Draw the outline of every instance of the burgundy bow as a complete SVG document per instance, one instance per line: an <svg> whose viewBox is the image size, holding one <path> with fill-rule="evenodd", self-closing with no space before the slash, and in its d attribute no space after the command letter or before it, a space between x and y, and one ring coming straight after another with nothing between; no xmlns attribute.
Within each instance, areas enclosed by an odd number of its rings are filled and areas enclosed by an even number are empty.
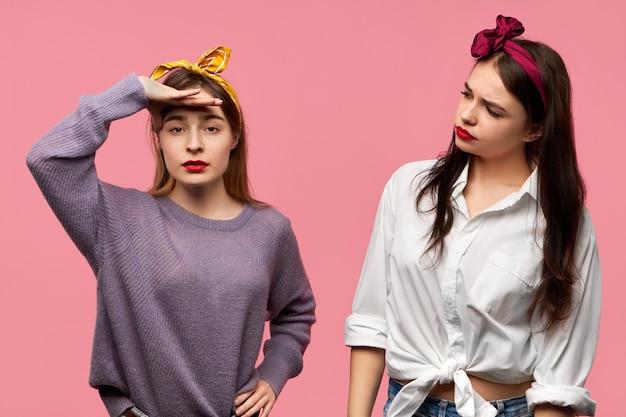
<svg viewBox="0 0 626 417"><path fill-rule="evenodd" d="M499 50L503 48L506 41L521 35L525 29L520 21L513 17L507 17L500 15L496 18L497 27L494 29L486 29L476 34L471 49L472 56L476 58L481 58L487 56L490 52Z"/></svg>
<svg viewBox="0 0 626 417"><path fill-rule="evenodd" d="M547 102L545 91L543 86L542 77L538 65L528 51L516 43L510 40L522 34L525 30L521 22L513 17L507 17L500 15L496 19L497 27L494 29L486 29L476 34L471 49L472 56L476 58L482 58L487 56L492 52L502 49L517 62L528 75L537 88L541 96L545 110Z"/></svg>

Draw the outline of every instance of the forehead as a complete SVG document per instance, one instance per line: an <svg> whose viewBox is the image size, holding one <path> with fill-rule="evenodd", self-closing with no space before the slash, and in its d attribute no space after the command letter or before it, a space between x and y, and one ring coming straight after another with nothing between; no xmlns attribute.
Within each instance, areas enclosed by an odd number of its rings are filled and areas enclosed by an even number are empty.
<svg viewBox="0 0 626 417"><path fill-rule="evenodd" d="M526 113L522 104L516 96L515 96L506 88L498 71L494 60L478 62L472 70L467 80L467 84L472 91L474 95L480 98L497 104L512 112L519 112Z"/></svg>
<svg viewBox="0 0 626 417"><path fill-rule="evenodd" d="M467 82L470 87L474 92L482 94L489 94L491 99L500 98L514 98L512 94L507 90L493 61L483 61L477 63L472 70L469 75Z"/></svg>

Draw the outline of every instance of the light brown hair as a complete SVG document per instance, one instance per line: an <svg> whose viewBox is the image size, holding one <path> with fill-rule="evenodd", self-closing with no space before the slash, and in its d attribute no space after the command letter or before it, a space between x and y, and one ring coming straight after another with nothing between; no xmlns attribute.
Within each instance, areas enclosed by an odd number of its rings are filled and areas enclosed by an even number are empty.
<svg viewBox="0 0 626 417"><path fill-rule="evenodd" d="M252 197L251 189L247 171L247 145L245 127L243 116L238 110L234 102L224 89L216 82L210 78L185 69L178 69L169 74L163 84L178 89L202 88L213 96L223 101L221 106L235 138L239 140L237 146L231 151L228 166L224 175L224 181L226 192L232 197L238 201L259 206L267 206L266 204ZM159 146L157 132L151 129L152 148L156 159L156 168L153 185L147 192L156 197L166 195L172 190L175 184L175 180L168 172ZM162 115L169 109L162 109Z"/></svg>

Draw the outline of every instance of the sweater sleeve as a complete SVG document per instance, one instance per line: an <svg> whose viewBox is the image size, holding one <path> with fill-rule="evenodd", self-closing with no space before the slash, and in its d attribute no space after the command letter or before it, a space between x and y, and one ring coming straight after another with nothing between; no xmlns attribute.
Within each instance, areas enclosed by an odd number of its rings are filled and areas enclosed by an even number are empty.
<svg viewBox="0 0 626 417"><path fill-rule="evenodd" d="M141 84L136 75L130 75L106 91L97 95L85 95L80 98L79 107L36 142L28 153L26 162L48 203L70 237L95 271L98 267L97 252L95 246L98 234L98 222L103 218L98 211L102 206L103 187L97 176L94 160L96 151L103 143L107 137L110 123L115 120L132 115L147 106L148 102Z"/></svg>
<svg viewBox="0 0 626 417"><path fill-rule="evenodd" d="M578 239L576 259L579 275L579 281L576 290L575 303L570 316L558 329L548 332L538 330L534 334L534 340L540 360L536 367L533 375L535 381L526 393L530 411L537 405L546 403L575 409L579 415L593 416L595 412L595 405L584 385L593 363L598 338L601 304L601 270L595 235L588 213L585 213Z"/></svg>
<svg viewBox="0 0 626 417"><path fill-rule="evenodd" d="M287 223L279 236L279 248L276 258L277 265L269 295L268 310L268 318L270 322L270 337L265 343L263 349L263 359L258 368L260 378L269 383L276 395L280 393L287 380L299 374L303 366L303 354L310 341L311 328L315 320L315 303L311 287L301 259L296 238L290 225Z"/></svg>

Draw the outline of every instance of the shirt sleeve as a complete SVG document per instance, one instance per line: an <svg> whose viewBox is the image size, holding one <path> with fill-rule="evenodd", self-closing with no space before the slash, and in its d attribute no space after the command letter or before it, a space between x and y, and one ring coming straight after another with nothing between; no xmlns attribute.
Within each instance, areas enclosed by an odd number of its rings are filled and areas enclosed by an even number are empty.
<svg viewBox="0 0 626 417"><path fill-rule="evenodd" d="M98 263L95 244L98 233L98 222L104 217L98 211L102 206L103 187L97 176L95 165L95 153L104 142L108 135L109 126L112 121L131 115L146 107L148 102L141 84L136 75L130 75L105 92L95 95L86 95L81 97L79 107L54 127L34 144L27 156L26 162L48 203L68 234L95 271Z"/></svg>
<svg viewBox="0 0 626 417"><path fill-rule="evenodd" d="M263 349L263 359L258 368L259 376L271 386L276 395L280 393L287 380L299 374L303 366L303 354L310 341L311 328L315 321L315 302L312 290L302 262L296 238L288 220L284 219L286 223L281 227L282 231L278 237L279 241L278 251L276 255L277 262L268 302L268 313L270 337L265 343Z"/></svg>
<svg viewBox="0 0 626 417"><path fill-rule="evenodd" d="M389 262L390 250L393 239L393 231L395 220L393 202L394 179L398 174L394 174L384 188L375 219L373 229L352 306L352 312L347 318L345 324L345 345L350 346L364 346L385 349L387 344L387 325L385 315L386 300L388 292L387 279L389 275Z"/></svg>
<svg viewBox="0 0 626 417"><path fill-rule="evenodd" d="M534 371L534 381L526 396L531 412L536 405L546 403L575 409L579 415L593 416L595 412L595 405L584 385L591 368L594 359L598 337L601 306L601 271L596 239L589 215L585 211L578 238L576 258L579 275L579 281L576 287L574 306L570 316L560 327L553 331L535 331L533 338L540 359Z"/></svg>

